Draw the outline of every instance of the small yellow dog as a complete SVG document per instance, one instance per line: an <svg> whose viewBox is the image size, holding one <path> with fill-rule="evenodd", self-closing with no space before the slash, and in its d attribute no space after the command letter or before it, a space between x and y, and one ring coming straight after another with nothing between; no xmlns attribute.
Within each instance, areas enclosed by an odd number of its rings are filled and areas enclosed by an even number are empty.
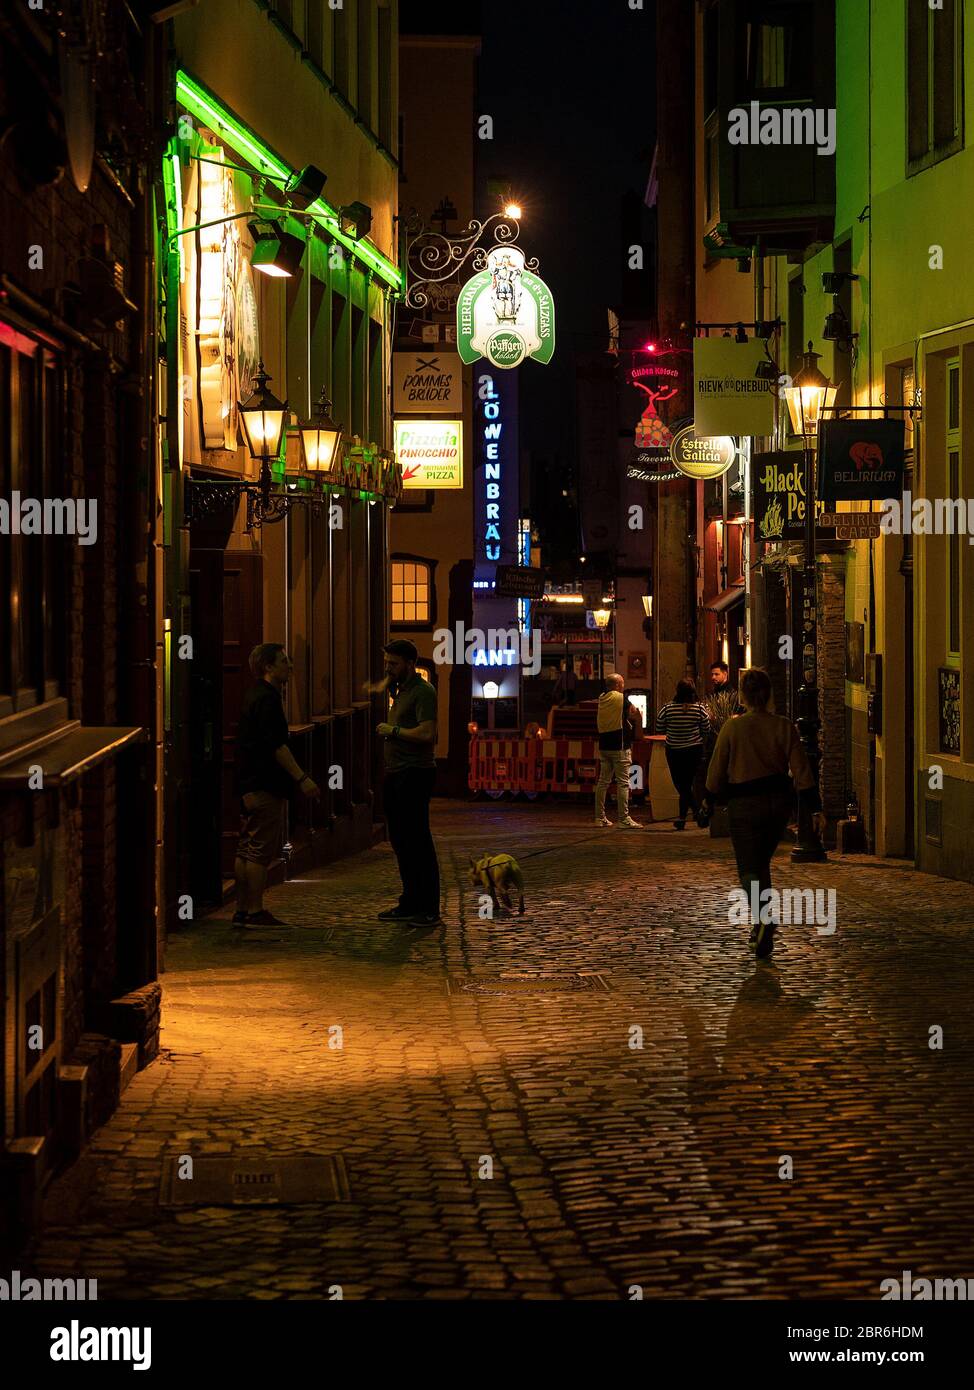
<svg viewBox="0 0 974 1390"><path fill-rule="evenodd" d="M475 885L479 883L490 895L494 912L498 907L498 889L503 898L504 906L508 912L512 912L511 891L512 884L517 890L519 897L519 915L524 915L524 879L522 871L516 860L508 854L498 854L492 855L484 853L479 860L470 859L471 882Z"/></svg>

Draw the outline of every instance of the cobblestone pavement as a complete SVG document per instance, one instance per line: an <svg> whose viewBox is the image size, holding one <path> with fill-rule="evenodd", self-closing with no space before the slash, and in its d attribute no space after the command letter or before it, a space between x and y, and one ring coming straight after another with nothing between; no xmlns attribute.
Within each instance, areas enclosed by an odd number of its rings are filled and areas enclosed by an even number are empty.
<svg viewBox="0 0 974 1390"><path fill-rule="evenodd" d="M48 1196L48 1227L31 1263L36 1273L97 1277L100 1298L325 1298L336 1284L345 1298L626 1299L637 1284L646 1298L879 1298L882 1278L970 1276L974 1209L971 979L974 974L974 887L864 857L796 867L780 852L776 881L837 890L838 930L830 937L803 926L783 929L773 967L755 966L742 928L728 924L729 843L695 830L597 831L576 805L440 802L433 807L444 881L446 928L421 935L373 919L398 893L394 860L386 844L272 891L267 903L296 929L243 934L212 918L171 941L164 983L163 1056L133 1080L116 1115ZM351 1200L291 1206L159 1206L162 1158L182 1155L344 1155ZM467 852L511 850L527 872L527 914L484 923L467 872ZM581 973L587 987L546 993L503 972ZM343 1029L343 1049L328 1046L333 1025ZM929 1045L935 1027L943 1028L942 1050Z"/></svg>

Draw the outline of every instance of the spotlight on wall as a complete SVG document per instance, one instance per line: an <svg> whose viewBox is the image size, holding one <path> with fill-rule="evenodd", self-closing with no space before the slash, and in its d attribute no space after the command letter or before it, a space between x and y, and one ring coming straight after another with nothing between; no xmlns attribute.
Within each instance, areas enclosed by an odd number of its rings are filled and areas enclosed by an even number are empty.
<svg viewBox="0 0 974 1390"><path fill-rule="evenodd" d="M840 294L845 282L858 280L859 276L850 272L838 271L822 272L822 288L825 293L834 296Z"/></svg>
<svg viewBox="0 0 974 1390"><path fill-rule="evenodd" d="M779 369L776 363L769 359L763 359L756 366L754 375L756 379L768 382L776 382L780 374Z"/></svg>
<svg viewBox="0 0 974 1390"><path fill-rule="evenodd" d="M356 201L349 205L342 207L339 211L339 225L343 234L355 240L359 240L368 234L372 225L372 209L360 201Z"/></svg>
<svg viewBox="0 0 974 1390"><path fill-rule="evenodd" d="M248 223L248 229L255 244L251 260L252 268L272 277L291 277L299 270L305 247L301 238L284 231L279 223L257 220Z"/></svg>
<svg viewBox="0 0 974 1390"><path fill-rule="evenodd" d="M742 324L738 323L736 331L734 341L739 344L747 343L748 340L747 333Z"/></svg>
<svg viewBox="0 0 974 1390"><path fill-rule="evenodd" d="M320 197L327 179L323 171L310 164L293 174L284 187L284 194L298 210L305 210Z"/></svg>

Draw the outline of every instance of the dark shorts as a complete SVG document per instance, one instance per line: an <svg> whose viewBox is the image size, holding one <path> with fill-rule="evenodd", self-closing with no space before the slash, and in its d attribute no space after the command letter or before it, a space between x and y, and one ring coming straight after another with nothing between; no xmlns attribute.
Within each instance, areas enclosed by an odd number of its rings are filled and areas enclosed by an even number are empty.
<svg viewBox="0 0 974 1390"><path fill-rule="evenodd" d="M281 850L285 799L264 791L249 793L241 799L241 826L236 855L241 859L267 866L279 857Z"/></svg>

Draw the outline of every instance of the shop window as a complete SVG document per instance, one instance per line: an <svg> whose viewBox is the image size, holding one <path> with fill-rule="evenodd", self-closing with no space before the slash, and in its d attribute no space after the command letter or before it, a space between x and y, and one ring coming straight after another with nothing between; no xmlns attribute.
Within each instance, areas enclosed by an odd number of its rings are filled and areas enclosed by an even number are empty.
<svg viewBox="0 0 974 1390"><path fill-rule="evenodd" d="M927 0L907 0L907 102L908 176L960 150L963 145L963 95L962 72L963 46L963 6L956 0L943 0L942 7L932 8Z"/></svg>
<svg viewBox="0 0 974 1390"><path fill-rule="evenodd" d="M947 467L947 495L952 502L961 498L960 472L961 440L960 366L958 358L947 363L947 428L946 445ZM947 613L948 625L947 644L949 657L960 658L961 626L961 537L956 526L947 539Z"/></svg>
<svg viewBox="0 0 974 1390"><path fill-rule="evenodd" d="M0 717L32 707L59 695L64 637L64 545L74 543L62 534L18 534L8 517L0 547ZM70 499L55 467L55 452L59 438L60 372L56 356L36 341L0 322L0 498L9 509L15 494L20 494L22 508L29 498L50 509L43 523L46 529L70 528Z"/></svg>
<svg viewBox="0 0 974 1390"><path fill-rule="evenodd" d="M391 620L393 624L416 626L429 624L432 620L432 580L431 565L421 561L394 561L391 567L392 590L391 599Z"/></svg>

